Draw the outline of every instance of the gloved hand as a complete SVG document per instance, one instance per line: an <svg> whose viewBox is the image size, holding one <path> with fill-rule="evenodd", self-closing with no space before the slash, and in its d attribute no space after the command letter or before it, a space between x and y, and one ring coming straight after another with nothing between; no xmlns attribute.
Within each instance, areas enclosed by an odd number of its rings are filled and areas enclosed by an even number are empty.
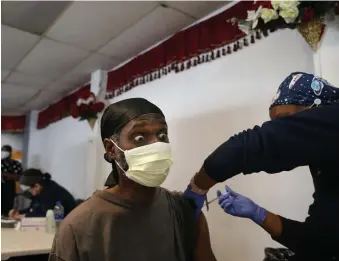
<svg viewBox="0 0 339 261"><path fill-rule="evenodd" d="M184 193L184 197L188 199L190 199L195 203L196 209L196 221L200 217L201 211L204 204L205 198L207 196L203 195L200 195L191 191L190 186L188 186Z"/></svg>
<svg viewBox="0 0 339 261"><path fill-rule="evenodd" d="M251 200L233 191L227 186L225 186L227 193L222 195L221 191L217 190L217 195L219 199L219 204L222 209L227 213L231 215L239 217L248 218L252 220L259 225L263 224L266 218L267 214L267 210L261 207L256 204Z"/></svg>

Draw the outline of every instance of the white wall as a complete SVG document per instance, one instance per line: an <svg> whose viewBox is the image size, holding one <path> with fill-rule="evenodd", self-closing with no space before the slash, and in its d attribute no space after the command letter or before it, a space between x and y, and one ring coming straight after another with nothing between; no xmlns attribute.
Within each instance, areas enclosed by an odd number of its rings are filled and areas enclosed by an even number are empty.
<svg viewBox="0 0 339 261"><path fill-rule="evenodd" d="M23 144L24 135L21 133L1 133L1 146L6 145L10 145L14 151L15 150L22 151L24 142Z"/></svg>
<svg viewBox="0 0 339 261"><path fill-rule="evenodd" d="M171 74L163 78L136 88L118 97L114 101L134 97L144 97L158 105L165 114L169 125L170 137L174 152L175 162L170 174L164 185L170 189L183 190L191 177L200 167L205 157L217 146L235 133L268 120L268 106L280 82L290 73L294 71L314 72L314 64L312 51L302 38L296 31L284 30L273 34L243 50L210 63L202 65L179 74ZM92 132L86 122L79 122L69 117L32 134L31 141L40 149L39 160L41 167L52 174L54 178L79 198L91 194L90 187L101 187L110 170L110 166L102 160L103 150L98 132ZM289 173L274 175L257 174L250 176L239 176L227 182L236 190L250 197L258 203L277 213L300 220L305 218L313 189L312 182L307 169L298 169ZM212 204L210 212L206 213L210 228L213 248L219 260L246 261L262 260L264 247L276 245L267 234L249 221L228 216L219 209L216 204ZM216 187L209 194L209 198L214 198ZM90 171L96 175L90 181ZM101 151L93 156L96 147ZM91 162L96 162L94 168L89 167Z"/></svg>
<svg viewBox="0 0 339 261"><path fill-rule="evenodd" d="M336 86L339 86L339 27L339 17L337 17L335 21L331 22L326 28L324 34L319 51L315 57L316 63L316 68L320 69L320 74L331 83Z"/></svg>

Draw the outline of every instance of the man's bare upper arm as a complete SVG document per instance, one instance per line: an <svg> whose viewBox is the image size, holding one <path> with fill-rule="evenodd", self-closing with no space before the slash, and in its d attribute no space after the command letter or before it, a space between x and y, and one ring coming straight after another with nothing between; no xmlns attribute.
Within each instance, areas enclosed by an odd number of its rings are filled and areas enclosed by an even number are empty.
<svg viewBox="0 0 339 261"><path fill-rule="evenodd" d="M205 216L202 212L197 223L197 237L195 253L195 257L196 261L216 261L216 259L212 250L210 239L208 224Z"/></svg>

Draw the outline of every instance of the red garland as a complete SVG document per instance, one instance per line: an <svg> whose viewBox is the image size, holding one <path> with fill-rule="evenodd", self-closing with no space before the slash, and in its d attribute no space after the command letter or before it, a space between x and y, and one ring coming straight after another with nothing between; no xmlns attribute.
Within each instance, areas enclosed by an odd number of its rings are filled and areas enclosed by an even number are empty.
<svg viewBox="0 0 339 261"><path fill-rule="evenodd" d="M26 121L26 117L24 116L1 116L1 131L4 132L24 132Z"/></svg>
<svg viewBox="0 0 339 261"><path fill-rule="evenodd" d="M80 120L84 120L97 119L97 114L101 112L104 108L105 106L103 102L97 102L94 94L88 90L81 90L78 95L78 98L71 107L71 114L73 118L80 118Z"/></svg>

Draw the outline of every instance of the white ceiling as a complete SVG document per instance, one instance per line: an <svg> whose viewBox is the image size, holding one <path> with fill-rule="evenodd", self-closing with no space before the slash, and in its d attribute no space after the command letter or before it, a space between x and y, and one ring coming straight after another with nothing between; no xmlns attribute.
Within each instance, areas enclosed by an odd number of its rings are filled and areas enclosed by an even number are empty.
<svg viewBox="0 0 339 261"><path fill-rule="evenodd" d="M33 1L1 1L2 21L1 30L2 40L1 45L2 49L1 88L2 115L16 115L44 108L90 80L90 72L100 68L107 70L130 58L159 41L169 36L224 5L224 2L205 1L201 2L191 1L173 2L169 1L155 2L99 1L87 2Z"/></svg>

